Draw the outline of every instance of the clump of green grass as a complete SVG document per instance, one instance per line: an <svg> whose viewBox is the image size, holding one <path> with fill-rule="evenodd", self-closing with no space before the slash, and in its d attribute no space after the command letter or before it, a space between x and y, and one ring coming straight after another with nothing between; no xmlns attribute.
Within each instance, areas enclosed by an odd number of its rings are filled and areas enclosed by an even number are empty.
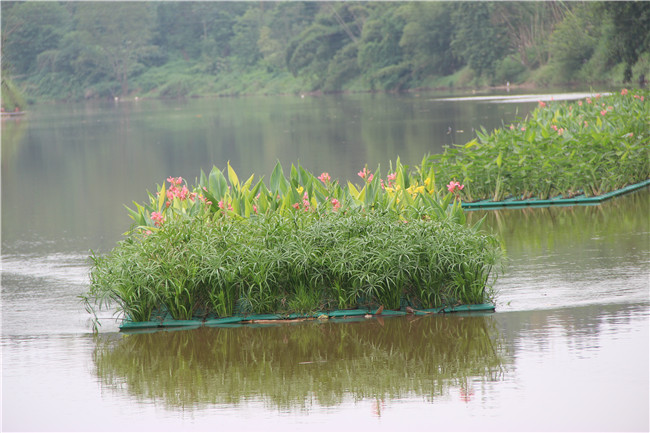
<svg viewBox="0 0 650 433"><path fill-rule="evenodd" d="M478 138L460 146L446 149L442 155L431 155L423 165L423 171L434 170L439 189L447 179L458 179L466 185L463 192L465 201L485 199L501 200L506 197L546 199L560 195L570 197L580 193L588 195L600 195L650 178L650 106L647 100L650 92L624 89L618 93L606 96L597 95L572 103L542 102L527 118L489 133L477 132Z"/></svg>
<svg viewBox="0 0 650 433"><path fill-rule="evenodd" d="M449 305L482 303L492 299L493 267L499 264L500 250L495 238L479 231L478 226L470 227L449 220L399 219L387 212L350 210L346 213L332 212L320 214L300 211L292 214L273 213L246 219L172 219L150 234L133 233L104 257L93 255L90 290L84 297L89 306L111 304L118 313L134 321L148 321L159 312L168 311L175 320L213 313L221 317L241 313L303 313L360 306L382 305L389 309L398 309L405 300L421 309Z"/></svg>

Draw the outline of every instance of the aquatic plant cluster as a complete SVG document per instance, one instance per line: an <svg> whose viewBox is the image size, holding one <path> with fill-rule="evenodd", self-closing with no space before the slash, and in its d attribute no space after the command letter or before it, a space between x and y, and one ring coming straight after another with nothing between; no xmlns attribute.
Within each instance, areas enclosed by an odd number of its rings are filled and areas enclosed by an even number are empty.
<svg viewBox="0 0 650 433"><path fill-rule="evenodd" d="M326 173L316 177L301 167L292 166L289 179L285 178L280 164L276 165L268 188L261 180L253 186L253 175L243 184L228 163L227 178L217 167L190 189L181 178L169 177L147 203L128 210L136 223L126 239L105 256L93 255L90 290L84 297L89 310L109 305L133 321L146 321L163 310L179 320L210 314L225 318L237 313L310 312L375 305L397 310L406 303L419 308L431 308L448 305L484 303L493 297L491 289L501 252L495 238L480 231L480 221L471 227L466 224L459 197L462 186L452 180L445 191L435 191L433 172L426 173L403 166L399 161L384 181L379 172L369 173L365 167L359 174L364 186L358 187L349 182L343 188Z"/></svg>
<svg viewBox="0 0 650 433"><path fill-rule="evenodd" d="M623 89L611 95L598 95L570 103L540 101L538 106L527 118L488 133L484 130L477 133L478 138L465 144L446 149L443 154L429 156L423 166L423 170L434 170L438 180L457 179L465 185L463 196L466 201L489 199L497 201L509 197L526 199L534 197L545 199L560 196L567 198L583 193L587 196L600 195L650 178L650 106L647 99L650 95L648 91Z"/></svg>

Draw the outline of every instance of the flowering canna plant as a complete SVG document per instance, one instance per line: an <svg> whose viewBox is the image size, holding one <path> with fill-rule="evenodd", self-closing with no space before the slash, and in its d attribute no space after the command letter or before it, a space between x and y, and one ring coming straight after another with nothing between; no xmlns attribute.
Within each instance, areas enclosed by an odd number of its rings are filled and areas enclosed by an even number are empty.
<svg viewBox="0 0 650 433"><path fill-rule="evenodd" d="M170 219L182 219L201 218L213 220L221 218L247 218L274 213L286 214L297 211L318 213L329 212L345 212L349 209L381 211L391 213L402 220L417 219L451 220L463 224L465 219L460 203L460 197L451 190L446 194L436 190L434 171L423 172L419 167L412 171L409 166L402 165L398 157L395 168L391 168L385 180L381 176L380 168L373 173L365 167L358 173L364 183L360 186L348 182L343 187L326 172L317 177L299 165L291 167L290 176L286 177L279 162L275 166L268 185L261 180L255 181L255 174L242 183L229 162L224 172L214 166L208 176L202 171L196 185L190 187L182 177L168 177L162 185L158 186L155 194L149 193L149 203L143 204L134 203L135 209L127 208L130 216L136 223L135 230L145 233L154 231Z"/></svg>

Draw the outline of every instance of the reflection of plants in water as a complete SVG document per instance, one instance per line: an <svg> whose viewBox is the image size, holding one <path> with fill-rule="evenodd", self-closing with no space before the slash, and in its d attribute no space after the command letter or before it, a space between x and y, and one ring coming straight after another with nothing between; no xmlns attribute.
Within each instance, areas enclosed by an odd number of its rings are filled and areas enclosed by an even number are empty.
<svg viewBox="0 0 650 433"><path fill-rule="evenodd" d="M407 317L346 323L322 322L307 322L266 327L204 328L186 331L125 335L120 338L100 337L93 356L97 374L105 385L117 389L125 386L131 394L144 399L163 400L166 405L185 407L215 403L237 404L248 399L260 399L271 406L280 408L305 407L314 402L326 406L340 404L347 395L356 399L373 398L393 398L416 395L430 400L445 393L449 386L465 383L469 376L479 376L492 381L501 376L505 352L492 316L437 316L433 317Z"/></svg>
<svg viewBox="0 0 650 433"><path fill-rule="evenodd" d="M650 190L644 189L592 206L582 206L506 209L469 212L467 216L470 223L486 215L484 226L499 234L509 250L529 251L535 253L557 246L577 247L588 242L593 242L595 237L601 237L608 242L608 248L621 248L627 251L633 247L647 249L648 236L627 236L632 233L648 233L650 226L647 216L650 205ZM626 242L611 242L612 238L626 236Z"/></svg>
<svg viewBox="0 0 650 433"><path fill-rule="evenodd" d="M27 120L20 117L12 118L5 118L3 117L1 121L2 141L2 156L5 161L12 161L17 156L23 142L23 138L27 127ZM12 165L7 163L7 166Z"/></svg>

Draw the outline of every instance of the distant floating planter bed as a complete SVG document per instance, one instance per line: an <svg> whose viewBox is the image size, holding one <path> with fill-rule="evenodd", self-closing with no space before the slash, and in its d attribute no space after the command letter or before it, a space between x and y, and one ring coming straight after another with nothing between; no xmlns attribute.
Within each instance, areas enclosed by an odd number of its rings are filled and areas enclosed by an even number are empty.
<svg viewBox="0 0 650 433"><path fill-rule="evenodd" d="M535 198L525 199L518 199L513 197L500 201L493 201L489 199L466 203L462 202L462 208L469 210L508 208L537 207L563 206L582 205L596 205L611 198L626 194L650 185L650 179L642 182L630 185L601 195L588 197L582 194L569 198L564 198L560 195L554 198L548 199L539 199Z"/></svg>
<svg viewBox="0 0 650 433"><path fill-rule="evenodd" d="M289 314L261 314L239 315L221 318L212 317L202 318L196 318L189 320L173 320L169 314L156 320L141 322L135 322L125 319L119 327L121 331L130 331L161 328L197 327L206 326L210 327L227 326L235 324L250 324L281 323L285 321L292 321L318 319L322 320L378 317L404 316L409 314L416 315L427 315L463 312L491 312L495 311L495 304L481 304L461 305L419 310L410 308L395 310L386 310L382 308L337 310L304 314L293 313Z"/></svg>

